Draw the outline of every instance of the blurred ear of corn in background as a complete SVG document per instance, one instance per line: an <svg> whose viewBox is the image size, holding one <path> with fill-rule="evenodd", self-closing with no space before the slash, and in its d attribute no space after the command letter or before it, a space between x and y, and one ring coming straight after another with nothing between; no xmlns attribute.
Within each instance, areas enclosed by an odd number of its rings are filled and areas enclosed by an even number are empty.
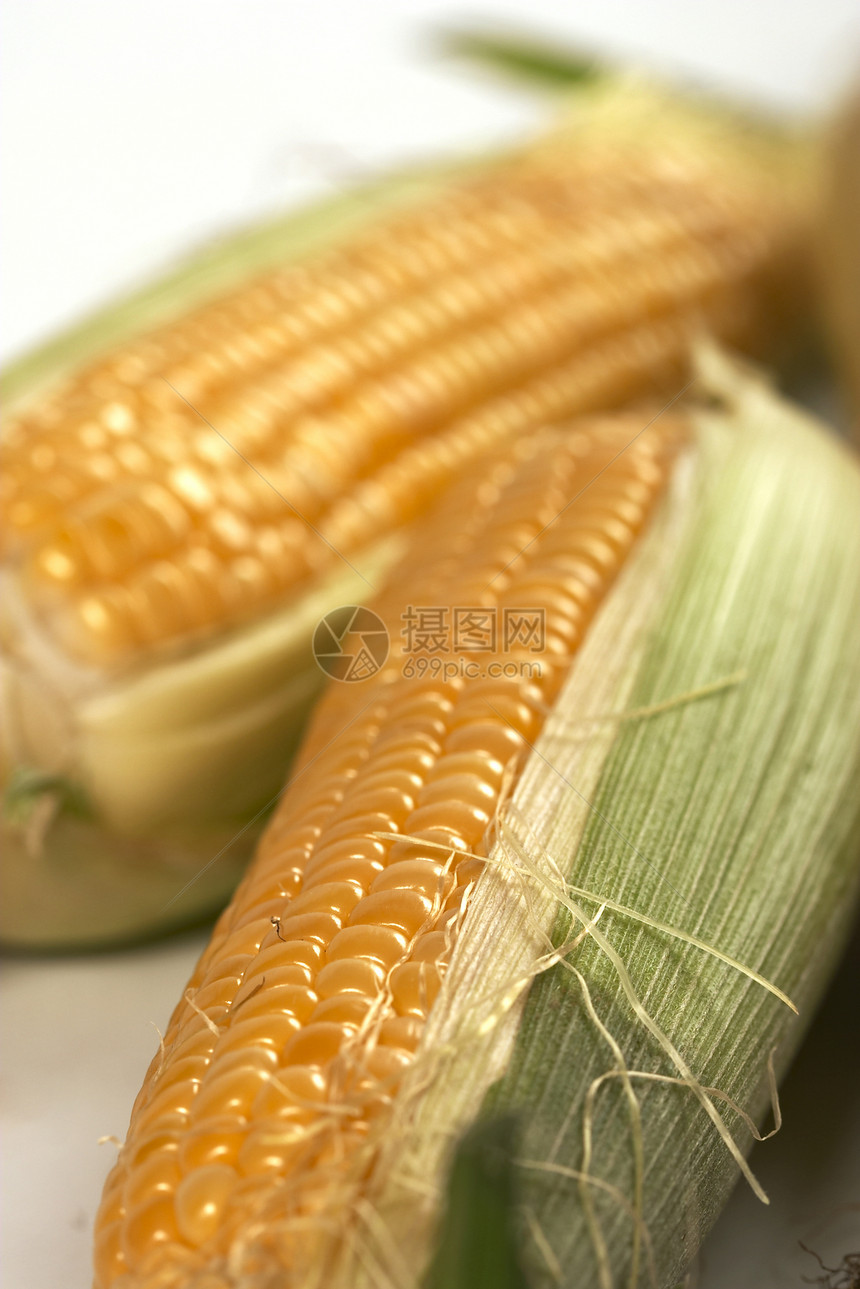
<svg viewBox="0 0 860 1289"><path fill-rule="evenodd" d="M306 215L239 237L153 290L98 318L8 372L3 464L2 756L4 865L0 935L6 943L51 947L114 941L180 923L217 908L233 887L262 817L280 785L303 716L321 681L308 647L312 627L328 608L363 600L381 581L409 525L477 454L558 419L647 395L666 400L683 388L690 335L705 330L752 352L773 354L796 330L803 295L809 202L800 147L681 98L612 83L589 91L554 134L516 155L378 182Z"/></svg>
<svg viewBox="0 0 860 1289"><path fill-rule="evenodd" d="M462 1258L436 1242L452 1148L465 1129L501 1115L512 1176L496 1211L460 1187L479 1221L469 1237L480 1251L514 1231L529 1286L675 1285L742 1169L758 1191L744 1157L769 1102L771 1079L785 1069L812 1006L842 945L856 888L857 777L860 772L860 472L846 449L712 349L705 349L697 388L708 402L681 413L637 409L510 438L473 462L423 525L375 606L393 641L388 663L365 684L335 685L323 699L259 853L202 957L148 1072L96 1223L97 1289L369 1289L384 1285L484 1289ZM544 612L545 634L536 650L523 638L462 652L474 671L420 672L399 628L411 604ZM507 1283L522 1285L512 1255Z"/></svg>
<svg viewBox="0 0 860 1289"><path fill-rule="evenodd" d="M818 231L818 251L826 314L834 350L850 401L848 409L854 438L860 443L860 86L856 86L853 95L834 118L824 147L822 215Z"/></svg>

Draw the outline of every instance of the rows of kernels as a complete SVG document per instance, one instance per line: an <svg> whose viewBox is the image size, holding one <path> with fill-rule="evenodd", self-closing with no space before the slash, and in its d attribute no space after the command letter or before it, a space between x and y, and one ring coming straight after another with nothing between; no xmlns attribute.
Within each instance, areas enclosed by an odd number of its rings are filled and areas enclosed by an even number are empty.
<svg viewBox="0 0 860 1289"><path fill-rule="evenodd" d="M365 686L341 686L324 702L295 776L253 867L198 965L187 1000L177 1008L141 1096L99 1219L99 1285L109 1285L129 1271L128 1286L141 1285L178 1252L198 1269L217 1266L250 1206L276 1206L281 1220L323 1209L337 1178L359 1178L369 1162L374 1134L420 1041L423 1024L438 993L465 899L480 874L483 847L503 789L542 722L561 664L530 680L464 679L409 681L400 671L406 654L398 638L385 669ZM416 603L455 603L457 584L473 584L475 568L489 572L488 604L541 604L551 626L581 613L581 596L563 593L571 562L593 571L589 612L609 585L661 482L675 430L658 426L623 452L644 422L594 423L586 439L549 434L515 444L477 479L462 481L420 545L433 555L403 568L403 578L377 606L387 622L398 622L405 586ZM517 559L486 561L489 540L526 542ZM597 561L589 544L597 531L613 558Z"/></svg>
<svg viewBox="0 0 860 1289"><path fill-rule="evenodd" d="M643 162L617 177L587 167L550 177L524 167L514 185L484 180L448 201L449 218L435 222L425 213L400 216L386 237L378 232L311 265L281 273L275 289L258 283L212 309L212 336L193 361L189 339L206 340L208 310L88 372L66 395L74 423L57 424L55 405L13 430L7 529L27 558L23 584L51 634L72 654L102 664L123 661L156 644L223 627L261 612L343 553L349 556L380 531L408 521L483 445L536 419L555 418L621 399L652 383L664 386L683 357L683 330L695 313L723 332L756 320L736 308L745 280L768 262L771 215L717 191L707 195L681 173L659 174ZM165 483L177 521L135 521L136 491L155 478ZM118 372L132 381L123 398ZM249 459L244 470L231 445ZM415 435L432 436L416 449Z"/></svg>
<svg viewBox="0 0 860 1289"><path fill-rule="evenodd" d="M250 355L255 353L265 366L278 363L291 350L357 321L397 291L406 291L430 272L452 271L495 251L493 236L512 238L521 230L510 226L504 189L498 190L496 208L489 209L481 188L455 190L429 209L413 212L315 263L276 270L133 343L63 384L9 428L13 443L28 439L38 430L62 430L70 412L91 411L94 403L104 406L99 422L83 422L80 433L90 439L86 446L102 446L106 440L99 423L117 435L133 429L133 415L128 405L141 395L154 406L174 403L165 389L162 377L204 380L206 387L223 386L248 369ZM49 442L62 456L63 438L60 434Z"/></svg>
<svg viewBox="0 0 860 1289"><path fill-rule="evenodd" d="M227 389L242 372L233 369L229 358L255 342L266 354L265 366L279 366L286 356L323 338L330 340L337 332L338 314L343 327L356 323L391 300L421 284L429 276L450 273L494 257L506 246L522 244L524 231L536 232L541 213L520 203L514 220L510 211L512 199L506 185L482 183L461 188L427 210L414 211L312 264L279 270L217 302L208 304L68 380L23 417L9 421L6 438L12 450L30 449L23 459L17 455L3 481L10 500L20 501L30 473L52 471L55 489L71 481L63 496L76 496L84 482L74 480L82 465L80 449L115 448L107 460L116 460L115 442L136 431L140 407L175 416L179 425L188 414L169 387L178 383L191 399L205 391L189 381L208 372L207 389ZM331 310L332 299L339 298L351 307ZM246 406L243 417L245 434L253 415ZM193 353L193 366L175 364ZM255 336L254 327L262 318L262 330ZM30 527L21 514L21 527Z"/></svg>
<svg viewBox="0 0 860 1289"><path fill-rule="evenodd" d="M663 326L652 324L632 336L628 353L620 353L617 339L596 345L549 375L495 401L488 409L453 423L449 430L417 448L406 449L404 462L384 463L374 484L360 485L358 495L337 501L319 530L323 540L310 535L301 523L290 518L269 533L274 544L274 562L264 571L261 554L219 564L208 549L199 553L198 564L209 574L202 584L193 559L180 554L173 566L164 561L144 568L123 587L113 586L98 595L87 594L71 605L61 630L68 642L87 636L86 650L91 652L98 637L98 658L109 659L137 644L182 634L224 621L230 611L242 617L306 575L312 565L336 561L338 551L351 552L381 522L393 527L412 518L471 455L490 440L527 426L538 406L541 419L552 419L612 402L618 392L631 394L649 380L659 389L670 372L679 372L679 356L682 350L683 320L673 317ZM270 489L266 494L269 505L282 504ZM376 505L366 499L371 485Z"/></svg>

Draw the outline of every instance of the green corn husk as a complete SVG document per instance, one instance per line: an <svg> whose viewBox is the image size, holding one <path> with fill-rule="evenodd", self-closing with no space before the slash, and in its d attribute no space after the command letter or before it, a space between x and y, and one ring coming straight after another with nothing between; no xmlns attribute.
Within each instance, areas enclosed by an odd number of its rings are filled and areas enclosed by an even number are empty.
<svg viewBox="0 0 860 1289"><path fill-rule="evenodd" d="M7 945L51 950L120 942L206 917L224 903L244 866L268 809L278 794L304 718L323 680L307 648L313 626L330 607L360 601L384 575L403 538L400 532L376 531L351 566L341 564L265 615L158 654L118 676L82 673L42 630L17 588L15 567L4 568L3 612L0 616L0 781L3 793L3 885L0 894L0 939ZM7 409L22 405L101 354L272 266L314 257L375 220L436 195L450 182L509 158L495 158L393 176L225 242L160 284L103 313L12 367L0 387ZM710 157L769 189L780 183L798 230L805 229L809 210L805 143L674 95L599 78L544 145L550 158L584 142L599 149L607 141L659 140L671 156ZM796 335L798 318L782 294L797 301L807 238L798 231L764 293L775 310L774 340Z"/></svg>
<svg viewBox="0 0 860 1289"><path fill-rule="evenodd" d="M510 1284L587 1289L676 1285L741 1174L765 1200L745 1158L843 946L858 890L860 839L860 469L848 452L805 414L779 401L762 382L711 351L703 355L699 390L714 402L695 413L696 446L677 469L662 511L606 600L499 821L498 837L459 932L454 957L409 1073L397 1096L379 1160L369 1180L361 1255L345 1254L335 1285L369 1286L382 1274L394 1285L479 1289L497 1282L473 1278L509 1214L516 1224L525 1279L510 1265ZM480 1187L491 1157L494 1186L466 1201L472 1227L461 1212L464 1176ZM444 1198L453 1157L450 1203Z"/></svg>

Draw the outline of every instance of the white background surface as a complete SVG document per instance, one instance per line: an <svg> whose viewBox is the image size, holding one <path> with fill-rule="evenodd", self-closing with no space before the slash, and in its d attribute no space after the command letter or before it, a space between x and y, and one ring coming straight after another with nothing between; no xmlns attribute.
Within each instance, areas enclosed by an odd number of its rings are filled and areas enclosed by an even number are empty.
<svg viewBox="0 0 860 1289"><path fill-rule="evenodd" d="M754 0L552 3L548 0L472 0L465 11L425 0L294 3L248 0L244 3L7 0L2 13L4 195L2 355L9 358L208 236L338 182L344 169L371 170L407 158L479 146L540 122L543 110L532 98L427 54L426 33L440 22L493 15L585 48L624 56L793 110L821 109L860 60L860 14L855 0ZM100 1134L124 1135L129 1107L157 1041L151 1022L163 1027L204 939L199 933L129 952L57 962L8 959L3 963L3 1260L5 1289L84 1289L89 1283L89 1230L113 1146L95 1144ZM835 1261L860 1243L860 1116L857 1093L857 1003L848 983L843 986L850 1019L834 1003L789 1081L784 1101L802 1111L758 1157L757 1169L775 1198L769 1211L739 1191L703 1258L701 1289L786 1289L817 1269L796 1247L799 1236Z"/></svg>

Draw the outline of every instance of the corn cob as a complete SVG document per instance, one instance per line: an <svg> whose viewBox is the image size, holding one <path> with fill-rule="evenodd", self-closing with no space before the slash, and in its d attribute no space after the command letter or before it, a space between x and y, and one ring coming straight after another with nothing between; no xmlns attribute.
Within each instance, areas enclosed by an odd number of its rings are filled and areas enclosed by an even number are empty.
<svg viewBox="0 0 860 1289"><path fill-rule="evenodd" d="M801 1033L783 988L807 1009L821 988L845 930L858 875L853 859L860 724L856 626L860 604L860 471L818 428L711 353L703 375L720 408L680 415L617 414L520 437L472 467L422 526L375 608L392 637L388 662L366 682L333 686L319 707L281 805L175 1012L134 1107L128 1136L106 1186L96 1228L96 1289L271 1289L418 1284L430 1253L451 1143L482 1111L523 1114L518 1190L532 1237L522 1245L532 1285L674 1284L742 1168L756 1187L737 1137L766 1101L769 1052L783 1070ZM479 633L481 615L511 628L494 641ZM522 624L528 613L546 628L538 649ZM429 613L423 644L410 635L420 605Z"/></svg>
<svg viewBox="0 0 860 1289"><path fill-rule="evenodd" d="M46 380L66 359L55 351L29 365L39 376L26 398L27 372L13 376L14 403L3 447L3 767L7 861L0 935L13 943L69 944L116 938L185 919L224 900L254 834L232 841L279 789L299 720L322 680L306 648L312 625L328 607L364 598L392 560L401 532L477 452L537 424L649 393L671 396L681 387L689 332L703 327L754 351L790 330L801 256L803 204L775 187L757 150L675 120L664 108L649 120L650 147L599 112L524 153L447 178L424 178L420 203L402 182L370 205L397 207L372 225L341 201L314 235L305 224L227 249L222 267L207 266L225 293L182 314L183 291L200 296L200 270L164 290L170 308L160 325L82 363L82 340L69 342L77 362L58 384ZM91 328L96 338L130 329L128 310ZM242 280L243 266L269 258L268 272ZM138 311L152 323L162 305L148 296Z"/></svg>

